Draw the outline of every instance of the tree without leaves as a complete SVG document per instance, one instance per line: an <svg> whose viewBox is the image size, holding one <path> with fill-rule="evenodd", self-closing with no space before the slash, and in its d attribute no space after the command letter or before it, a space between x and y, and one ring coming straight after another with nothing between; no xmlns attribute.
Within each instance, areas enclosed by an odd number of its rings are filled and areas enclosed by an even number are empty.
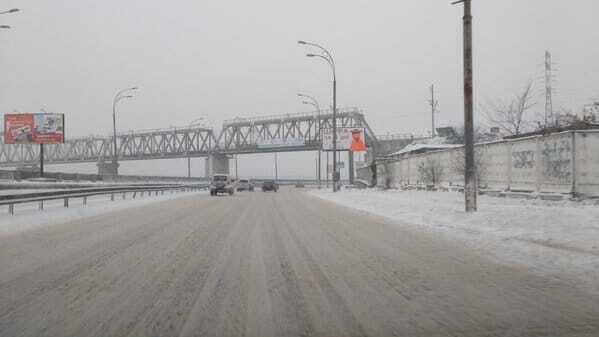
<svg viewBox="0 0 599 337"><path fill-rule="evenodd" d="M440 183L441 177L443 174L443 167L440 162L439 158L434 157L430 156L425 159L425 161L419 164L418 167L419 180L424 183L436 186Z"/></svg>
<svg viewBox="0 0 599 337"><path fill-rule="evenodd" d="M522 91L518 92L510 101L499 100L495 102L489 103L481 108L486 116L489 123L512 135L518 135L522 133L530 126L530 122L527 118L527 112L537 104L533 100L533 82L529 81Z"/></svg>

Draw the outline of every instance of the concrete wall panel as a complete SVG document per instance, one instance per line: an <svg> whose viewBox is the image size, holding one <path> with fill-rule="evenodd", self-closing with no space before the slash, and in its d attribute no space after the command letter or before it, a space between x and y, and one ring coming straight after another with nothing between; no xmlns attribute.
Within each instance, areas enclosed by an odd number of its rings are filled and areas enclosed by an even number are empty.
<svg viewBox="0 0 599 337"><path fill-rule="evenodd" d="M479 175L480 186L501 190L518 190L536 192L555 192L566 193L575 192L590 195L599 195L599 131L580 131L541 136L477 145L475 149ZM384 170L379 171L381 183L387 180L395 187L430 184L422 173L422 168L434 165L438 174L437 185L463 185L463 148L458 148L415 155L399 159L393 162L387 162Z"/></svg>
<svg viewBox="0 0 599 337"><path fill-rule="evenodd" d="M576 132L575 147L575 164L576 190L578 193L599 196L599 133L585 132Z"/></svg>

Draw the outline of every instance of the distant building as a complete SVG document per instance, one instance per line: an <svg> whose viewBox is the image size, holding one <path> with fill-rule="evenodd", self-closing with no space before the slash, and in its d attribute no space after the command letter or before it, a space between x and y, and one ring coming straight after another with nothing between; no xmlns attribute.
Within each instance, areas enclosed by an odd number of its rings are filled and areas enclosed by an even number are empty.
<svg viewBox="0 0 599 337"><path fill-rule="evenodd" d="M504 136L499 127L492 127L486 132L481 132L477 135L476 139L477 143L490 142L501 140L505 137Z"/></svg>
<svg viewBox="0 0 599 337"><path fill-rule="evenodd" d="M460 144L430 144L414 143L407 146L403 149L399 151L390 154L385 157L391 159L391 158L395 159L407 156L429 152L457 148L464 147Z"/></svg>
<svg viewBox="0 0 599 337"><path fill-rule="evenodd" d="M454 127L438 127L440 128L436 128L437 136L449 139L456 138L457 136L457 134Z"/></svg>
<svg viewBox="0 0 599 337"><path fill-rule="evenodd" d="M596 103L585 105L583 108L583 113L582 111L583 119L583 120L594 123L599 123L599 102L594 102Z"/></svg>

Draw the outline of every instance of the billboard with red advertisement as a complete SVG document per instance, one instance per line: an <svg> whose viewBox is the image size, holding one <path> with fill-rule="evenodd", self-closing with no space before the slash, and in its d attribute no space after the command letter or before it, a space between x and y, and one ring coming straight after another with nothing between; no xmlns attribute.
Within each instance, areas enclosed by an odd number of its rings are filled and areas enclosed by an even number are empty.
<svg viewBox="0 0 599 337"><path fill-rule="evenodd" d="M341 127L337 127L337 150L340 151L365 152L367 148L365 140L365 132L364 128ZM322 129L322 146L324 151L333 151L333 134L332 129Z"/></svg>
<svg viewBox="0 0 599 337"><path fill-rule="evenodd" d="M29 143L38 144L57 144L64 143L64 114L48 113L21 113L17 114L4 114L4 144L25 144Z"/></svg>

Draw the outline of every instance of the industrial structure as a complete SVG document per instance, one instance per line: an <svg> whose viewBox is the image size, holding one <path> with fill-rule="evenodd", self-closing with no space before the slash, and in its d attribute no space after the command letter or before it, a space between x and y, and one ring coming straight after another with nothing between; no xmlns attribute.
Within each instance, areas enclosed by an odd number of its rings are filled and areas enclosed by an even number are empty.
<svg viewBox="0 0 599 337"><path fill-rule="evenodd" d="M113 137L87 137L67 139L64 144L54 144L45 146L44 158L45 164L87 163L97 163L100 175L117 175L117 167L113 166L112 157L115 144L118 161L202 157L206 158L206 177L216 172L229 172L229 159L231 155L242 154L302 151L317 151L321 146L321 141L318 136L319 124L321 129L332 128L333 111L321 111L320 114L314 112L268 116L252 118L237 118L223 122L222 129L217 133L211 128L194 126L179 128L137 131L117 134L115 143ZM398 149L385 143L402 143L402 145L410 141L410 134L399 138L391 138L379 141L366 121L363 112L357 108L337 109L337 127L357 127L365 129L365 136L369 149L367 156L371 162L379 154ZM39 160L39 148L30 144L8 144L0 143L0 167L16 167L36 165ZM347 165L351 175L353 171L353 157Z"/></svg>

